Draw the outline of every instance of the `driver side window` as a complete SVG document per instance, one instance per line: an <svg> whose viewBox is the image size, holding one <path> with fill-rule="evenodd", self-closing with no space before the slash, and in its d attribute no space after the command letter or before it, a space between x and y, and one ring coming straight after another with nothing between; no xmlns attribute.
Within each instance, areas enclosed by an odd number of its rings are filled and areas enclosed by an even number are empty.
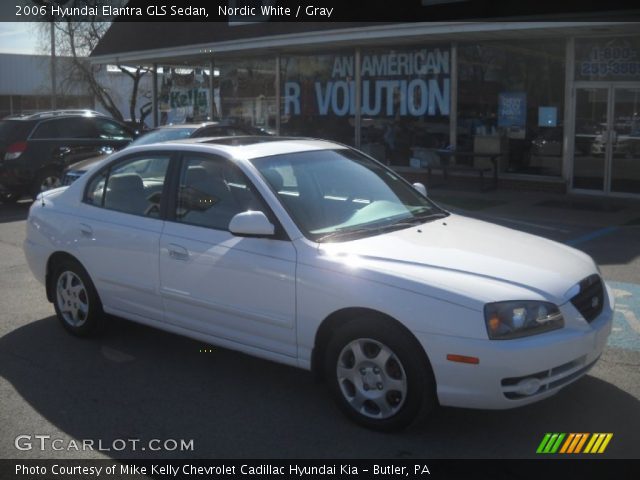
<svg viewBox="0 0 640 480"><path fill-rule="evenodd" d="M261 202L246 178L236 167L225 159L199 156L185 156L182 163L175 219L179 222L221 230L227 230L232 217L238 213L250 210L260 210L265 211Z"/></svg>

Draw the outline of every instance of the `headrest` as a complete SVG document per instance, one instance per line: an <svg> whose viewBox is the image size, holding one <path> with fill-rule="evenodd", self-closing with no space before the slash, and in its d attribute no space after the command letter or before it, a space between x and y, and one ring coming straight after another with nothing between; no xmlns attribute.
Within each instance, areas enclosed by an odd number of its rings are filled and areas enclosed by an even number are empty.
<svg viewBox="0 0 640 480"><path fill-rule="evenodd" d="M108 181L108 185L111 191L143 191L144 189L143 183L141 178L138 174L132 173L124 173L120 174L116 174L110 177Z"/></svg>

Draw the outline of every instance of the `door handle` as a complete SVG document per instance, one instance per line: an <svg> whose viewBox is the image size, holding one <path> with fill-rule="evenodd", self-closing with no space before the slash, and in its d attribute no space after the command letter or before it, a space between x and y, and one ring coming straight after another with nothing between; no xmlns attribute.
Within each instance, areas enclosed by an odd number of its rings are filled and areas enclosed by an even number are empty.
<svg viewBox="0 0 640 480"><path fill-rule="evenodd" d="M187 249L179 245L175 244L168 244L168 252L170 257L177 260L186 260L190 257Z"/></svg>
<svg viewBox="0 0 640 480"><path fill-rule="evenodd" d="M63 156L69 154L72 150L70 147L66 146L62 146L57 149L58 155L62 157Z"/></svg>
<svg viewBox="0 0 640 480"><path fill-rule="evenodd" d="M83 235L88 236L93 236L93 231L92 227L86 224L82 223L80 223L80 231Z"/></svg>

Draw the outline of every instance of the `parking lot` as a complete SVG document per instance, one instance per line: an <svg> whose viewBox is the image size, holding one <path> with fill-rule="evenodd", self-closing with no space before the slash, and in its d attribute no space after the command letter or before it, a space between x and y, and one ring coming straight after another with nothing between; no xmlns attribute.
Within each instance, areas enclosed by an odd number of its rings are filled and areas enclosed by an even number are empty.
<svg viewBox="0 0 640 480"><path fill-rule="evenodd" d="M478 194L438 190L432 196L453 210L567 243L592 255L601 266L603 275L616 291L617 305L613 332L603 358L589 374L548 400L515 410L489 411L441 408L429 419L400 434L381 434L365 430L348 422L333 404L325 387L304 371L253 358L124 321L115 319L103 338L89 340L74 339L61 329L41 286L32 276L21 253L28 202L13 206L0 205L0 420L0 458L186 458L531 458L546 432L610 432L614 435L603 457L640 458L640 239L640 202L588 199L508 193ZM13 442L18 435L48 435L68 441L91 439L108 448L115 439L139 438L142 446L152 439L193 440L193 450L79 451L45 449L17 450Z"/></svg>

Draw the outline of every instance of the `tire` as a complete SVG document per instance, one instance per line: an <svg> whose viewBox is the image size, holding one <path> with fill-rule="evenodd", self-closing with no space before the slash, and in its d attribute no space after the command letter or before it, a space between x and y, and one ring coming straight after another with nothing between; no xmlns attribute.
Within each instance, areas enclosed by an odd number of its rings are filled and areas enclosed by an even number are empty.
<svg viewBox="0 0 640 480"><path fill-rule="evenodd" d="M346 323L335 332L328 344L325 359L325 372L332 395L340 408L350 419L363 426L374 430L386 432L404 429L421 416L432 410L437 404L434 378L429 361L415 338L387 319L375 317L362 317Z"/></svg>
<svg viewBox="0 0 640 480"><path fill-rule="evenodd" d="M101 333L104 327L104 315L101 302L92 281L83 267L76 261L69 259L64 259L55 266L52 280L52 285L55 311L64 328L72 334L77 336L84 337L92 336Z"/></svg>
<svg viewBox="0 0 640 480"><path fill-rule="evenodd" d="M35 199L39 193L55 188L62 186L62 173L53 169L47 168L38 174L32 186L32 197Z"/></svg>

